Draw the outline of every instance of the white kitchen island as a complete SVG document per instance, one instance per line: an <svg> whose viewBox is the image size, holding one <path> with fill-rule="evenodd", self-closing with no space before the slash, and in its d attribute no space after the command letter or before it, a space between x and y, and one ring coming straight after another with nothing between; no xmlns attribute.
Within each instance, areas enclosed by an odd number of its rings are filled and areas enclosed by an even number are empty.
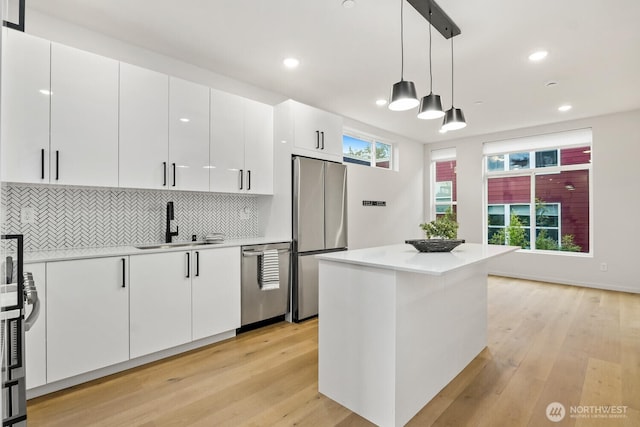
<svg viewBox="0 0 640 427"><path fill-rule="evenodd" d="M487 346L487 260L513 251L518 247L471 244L463 244L449 253L420 253L407 243L319 255L319 392L379 426L400 426L405 424L476 357Z"/></svg>

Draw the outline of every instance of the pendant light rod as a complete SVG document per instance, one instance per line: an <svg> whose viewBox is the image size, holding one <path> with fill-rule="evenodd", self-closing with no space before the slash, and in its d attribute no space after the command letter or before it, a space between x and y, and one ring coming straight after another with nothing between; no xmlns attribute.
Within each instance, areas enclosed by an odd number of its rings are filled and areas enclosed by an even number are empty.
<svg viewBox="0 0 640 427"><path fill-rule="evenodd" d="M401 9L400 7L401 14L400 18L401 26L401 31L400 35L401 35L400 39L401 43L401 79L399 80L403 81L404 80L403 75L404 77L403 71L404 73L404 34L403 30L404 26L403 19L403 10L404 0L400 0L401 4Z"/></svg>
<svg viewBox="0 0 640 427"><path fill-rule="evenodd" d="M453 108L454 102L454 60L453 41L453 37L450 38L451 42L451 92L451 102Z"/></svg>
<svg viewBox="0 0 640 427"><path fill-rule="evenodd" d="M432 83L432 34L432 26L430 23L429 28L429 86L430 92L431 94L433 90ZM431 10L430 12L430 16L431 14Z"/></svg>
<svg viewBox="0 0 640 427"><path fill-rule="evenodd" d="M461 30L436 2L432 0L407 0L428 22L436 28L445 39L448 39L461 34Z"/></svg>

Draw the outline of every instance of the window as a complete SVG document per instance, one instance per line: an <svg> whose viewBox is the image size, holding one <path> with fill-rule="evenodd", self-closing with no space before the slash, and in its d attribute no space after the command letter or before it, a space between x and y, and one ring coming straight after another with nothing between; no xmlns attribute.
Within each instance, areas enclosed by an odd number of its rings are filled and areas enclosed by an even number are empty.
<svg viewBox="0 0 640 427"><path fill-rule="evenodd" d="M487 229L486 234L487 242L491 244L509 244L532 250L551 250L590 253L591 196L590 192L591 170L591 129L579 130L506 141L491 142L484 145Z"/></svg>
<svg viewBox="0 0 640 427"><path fill-rule="evenodd" d="M431 151L432 165L431 169L432 171L432 216L436 218L444 215L449 207L455 214L457 211L457 193L455 149L442 149Z"/></svg>
<svg viewBox="0 0 640 427"><path fill-rule="evenodd" d="M497 204L488 206L488 242L492 244L507 244L518 246L527 249L531 248L531 204ZM559 216L560 204L536 203L534 216L536 249L544 250L557 249L552 241L557 242L561 234ZM515 230L516 226L520 230Z"/></svg>
<svg viewBox="0 0 640 427"><path fill-rule="evenodd" d="M355 136L348 134L343 134L343 162L363 165L387 169L392 169L393 145L381 141L374 137L364 136Z"/></svg>

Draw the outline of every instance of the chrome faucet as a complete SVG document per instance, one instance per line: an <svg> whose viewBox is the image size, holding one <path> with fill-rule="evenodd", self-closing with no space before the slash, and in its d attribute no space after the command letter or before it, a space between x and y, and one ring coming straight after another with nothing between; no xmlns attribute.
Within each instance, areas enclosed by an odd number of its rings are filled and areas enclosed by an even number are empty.
<svg viewBox="0 0 640 427"><path fill-rule="evenodd" d="M166 226L165 243L172 243L172 237L179 234L178 227L176 224L176 231L174 232L171 231L171 221L174 220L174 204L171 200L167 203L166 214Z"/></svg>

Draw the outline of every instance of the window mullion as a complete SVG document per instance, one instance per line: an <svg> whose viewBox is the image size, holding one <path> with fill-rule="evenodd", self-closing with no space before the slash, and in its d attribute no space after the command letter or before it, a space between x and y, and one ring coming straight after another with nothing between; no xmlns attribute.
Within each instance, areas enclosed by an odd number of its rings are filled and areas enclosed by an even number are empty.
<svg viewBox="0 0 640 427"><path fill-rule="evenodd" d="M530 176L530 187L531 191L530 198L530 246L531 249L536 249L535 246L537 226L536 197L536 181L535 183L536 174L532 173Z"/></svg>

